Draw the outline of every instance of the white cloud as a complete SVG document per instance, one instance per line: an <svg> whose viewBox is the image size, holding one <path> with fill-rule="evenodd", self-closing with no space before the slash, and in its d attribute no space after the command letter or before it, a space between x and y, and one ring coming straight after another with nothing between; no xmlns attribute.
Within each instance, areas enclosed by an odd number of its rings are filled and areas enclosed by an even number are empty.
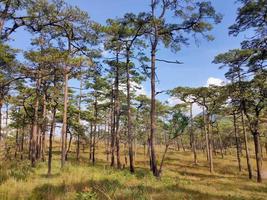
<svg viewBox="0 0 267 200"><path fill-rule="evenodd" d="M170 106L174 106L178 104L182 104L183 103L179 98L175 97L170 97L167 101Z"/></svg>
<svg viewBox="0 0 267 200"><path fill-rule="evenodd" d="M222 79L211 77L209 77L207 81L205 86L208 86L206 87L214 85L215 86L221 86L225 85L225 83Z"/></svg>
<svg viewBox="0 0 267 200"><path fill-rule="evenodd" d="M131 91L132 93L133 91L136 96L143 95L147 95L147 93L144 86L135 82L131 82ZM119 89L123 91L124 94L127 94L127 88L126 84L121 84L119 87Z"/></svg>
<svg viewBox="0 0 267 200"><path fill-rule="evenodd" d="M195 116L199 114L200 113L202 113L203 109L202 111L202 107L201 107L196 103L194 103L192 108L192 112L193 116Z"/></svg>
<svg viewBox="0 0 267 200"><path fill-rule="evenodd" d="M174 97L170 97L167 101L170 106L174 106L178 104L183 104L184 102L179 99L180 98ZM193 103L192 109L192 113L194 117L195 116L202 112L202 107L200 107L197 103ZM189 112L185 113L188 115L189 115Z"/></svg>
<svg viewBox="0 0 267 200"><path fill-rule="evenodd" d="M135 93L137 96L142 95L147 95L147 93L144 86L140 84L138 84L134 82L132 82L132 84L135 88Z"/></svg>

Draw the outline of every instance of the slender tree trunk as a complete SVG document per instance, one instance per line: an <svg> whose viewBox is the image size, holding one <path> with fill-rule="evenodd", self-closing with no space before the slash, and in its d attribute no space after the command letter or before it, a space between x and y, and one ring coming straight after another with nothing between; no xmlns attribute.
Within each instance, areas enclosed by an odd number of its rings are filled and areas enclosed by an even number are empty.
<svg viewBox="0 0 267 200"><path fill-rule="evenodd" d="M80 125L81 112L81 108L82 94L83 96L82 92L82 88L83 84L82 77L80 79L80 91L78 105L79 110L78 117L78 124ZM76 160L79 161L80 157L80 134L78 131L77 136L77 143L76 156Z"/></svg>
<svg viewBox="0 0 267 200"><path fill-rule="evenodd" d="M205 136L206 148L207 160L208 162L210 158L209 149L209 144L208 131L208 127L207 123L208 123L206 120L206 116L204 106L203 109L203 116L204 126Z"/></svg>
<svg viewBox="0 0 267 200"><path fill-rule="evenodd" d="M19 130L17 127L16 132L15 140L16 144L14 157L17 158L17 153L19 149L19 138L18 140L19 136Z"/></svg>
<svg viewBox="0 0 267 200"><path fill-rule="evenodd" d="M111 166L114 167L115 163L115 107L113 99L114 101L114 91L112 87L111 103L111 122L110 126L111 124L110 130L111 128L111 145L110 143L111 147Z"/></svg>
<svg viewBox="0 0 267 200"><path fill-rule="evenodd" d="M151 116L150 139L151 157L151 164L153 175L157 177L159 176L159 172L157 166L156 154L154 144L154 139L156 131L156 95L155 84L156 68L155 63L156 65L156 44L157 42L155 40L155 44L152 45L151 58L151 109L150 118Z"/></svg>
<svg viewBox="0 0 267 200"><path fill-rule="evenodd" d="M6 118L5 131L5 135L8 136L9 132L8 131L8 127L9 113L9 105L7 101L6 106Z"/></svg>
<svg viewBox="0 0 267 200"><path fill-rule="evenodd" d="M24 148L24 139L25 129L23 126L22 130L21 143L21 148L20 146L21 152L21 160L23 160ZM24 118L23 121L24 123Z"/></svg>
<svg viewBox="0 0 267 200"><path fill-rule="evenodd" d="M53 136L55 132L55 126L56 122L55 124L56 118L55 120L56 116L56 106L54 106L52 115L52 119L50 132L49 137L49 145L48 160L48 173L49 177L51 175L52 163L52 158L53 142Z"/></svg>
<svg viewBox="0 0 267 200"><path fill-rule="evenodd" d="M220 148L221 157L223 160L224 156L224 153L222 140L220 131L218 125L217 126L217 130L219 138L219 142Z"/></svg>
<svg viewBox="0 0 267 200"><path fill-rule="evenodd" d="M117 168L120 169L121 169L120 154L120 139L118 135L116 138L116 149L117 163Z"/></svg>
<svg viewBox="0 0 267 200"><path fill-rule="evenodd" d="M41 151L42 157L42 161L45 161L45 157L46 145L46 134L47 118L47 108L46 95L43 95L43 117L42 132L42 153Z"/></svg>
<svg viewBox="0 0 267 200"><path fill-rule="evenodd" d="M257 168L257 182L262 182L262 159L261 150L260 139L260 135L256 130L253 134L254 143L255 147L256 164Z"/></svg>
<svg viewBox="0 0 267 200"><path fill-rule="evenodd" d="M98 114L98 102L97 91L95 91L95 92L94 96L95 94L94 110L94 124L93 139L93 145L92 160L93 166L95 163L95 150L96 140L97 130Z"/></svg>
<svg viewBox="0 0 267 200"><path fill-rule="evenodd" d="M197 156L196 149L195 136L193 130L193 116L192 109L193 103L190 103L190 133L192 141L192 148L194 160L194 162L195 166L197 163Z"/></svg>
<svg viewBox="0 0 267 200"><path fill-rule="evenodd" d="M148 143L148 149L149 163L150 169L152 172L152 165L151 152L151 146L150 139L149 137L147 141Z"/></svg>
<svg viewBox="0 0 267 200"><path fill-rule="evenodd" d="M61 133L61 168L63 168L65 164L65 156L66 152L65 143L65 138L67 134L67 118L68 100L68 75L67 66L64 70L64 102L63 117L63 121Z"/></svg>
<svg viewBox="0 0 267 200"><path fill-rule="evenodd" d="M130 92L131 88L130 81L130 62L129 57L130 51L131 50L127 49L126 73L127 77L127 117L128 121L127 125L128 137L129 157L130 171L132 173L134 173L134 161L133 156L134 158L133 151L133 145L132 140L133 142L132 130L132 126L131 109L131 96Z"/></svg>
<svg viewBox="0 0 267 200"><path fill-rule="evenodd" d="M93 122L91 122L90 127L90 134L89 149L89 160L91 161L93 156L92 155L93 140Z"/></svg>
<svg viewBox="0 0 267 200"><path fill-rule="evenodd" d="M182 136L180 138L181 145L184 152L186 151L183 141Z"/></svg>
<svg viewBox="0 0 267 200"><path fill-rule="evenodd" d="M3 100L0 100L0 142L2 139L2 110L3 104Z"/></svg>
<svg viewBox="0 0 267 200"><path fill-rule="evenodd" d="M248 141L246 129L245 124L244 118L244 114L242 110L241 112L241 120L243 133L244 137L245 147L246 155L247 167L248 171L249 179L252 179L253 174L252 172L252 168L250 158L250 154L248 145Z"/></svg>
<svg viewBox="0 0 267 200"><path fill-rule="evenodd" d="M71 150L71 145L73 137L73 134L70 133L70 137L67 150L65 155L65 159L67 162L69 153ZM67 139L66 142L67 144Z"/></svg>
<svg viewBox="0 0 267 200"><path fill-rule="evenodd" d="M124 154L124 162L123 169L128 165L127 152L126 148L127 150L127 143L124 143L124 152L123 150Z"/></svg>
<svg viewBox="0 0 267 200"><path fill-rule="evenodd" d="M212 132L210 126L211 128L210 116L208 113L206 116L207 118L206 123L207 121L207 126L208 142L209 158L209 163L210 173L214 173L213 158L213 152L212 137Z"/></svg>
<svg viewBox="0 0 267 200"><path fill-rule="evenodd" d="M37 147L36 156L38 160L40 159L41 151L42 146L41 145L42 138L41 137L40 125L38 121L37 134Z"/></svg>
<svg viewBox="0 0 267 200"><path fill-rule="evenodd" d="M37 144L38 124L38 117L39 99L39 91L40 83L41 79L39 77L39 73L37 78L36 85L36 95L34 105L34 115L32 125L31 139L30 144L30 150L31 166L34 167L36 166L37 152Z"/></svg>
<svg viewBox="0 0 267 200"><path fill-rule="evenodd" d="M238 164L239 172L243 171L242 170L241 164L240 149L239 140L239 136L237 126L236 114L234 112L233 114L234 130L235 135L236 147L236 151L238 152L236 152Z"/></svg>
<svg viewBox="0 0 267 200"><path fill-rule="evenodd" d="M168 150L169 144L167 144L166 143L165 148L162 158L159 169L159 176L162 172L163 165L165 158L166 154Z"/></svg>
<svg viewBox="0 0 267 200"><path fill-rule="evenodd" d="M97 129L96 126L96 122L94 122L94 129L92 137L93 141L92 139L92 162L94 166L95 164L95 141Z"/></svg>
<svg viewBox="0 0 267 200"><path fill-rule="evenodd" d="M116 67L115 86L115 109L114 114L115 124L115 138L116 148L117 164L117 168L119 169L121 168L120 155L120 150L119 133L119 122L120 110L119 93L119 64L119 55L117 52L116 59L117 63Z"/></svg>

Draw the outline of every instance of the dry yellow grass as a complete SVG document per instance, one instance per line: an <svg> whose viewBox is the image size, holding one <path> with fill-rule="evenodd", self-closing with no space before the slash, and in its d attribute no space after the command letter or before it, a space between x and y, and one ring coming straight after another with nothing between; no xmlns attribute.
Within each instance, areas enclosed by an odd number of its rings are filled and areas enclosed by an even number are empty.
<svg viewBox="0 0 267 200"><path fill-rule="evenodd" d="M199 161L199 165L193 165L191 152L179 152L172 150L168 153L165 163L164 170L161 178L157 179L152 176L148 169L147 158L144 157L142 147L140 147L137 155L136 164L136 174L130 174L127 168L123 170L111 169L105 159L103 148L98 149L97 154L97 162L96 166L92 166L87 160L88 152L82 153L82 161L78 165L71 156L64 170L60 170L59 159L58 155L54 156L53 164L52 177L46 177L47 170L46 163L41 163L37 166L26 180L17 180L11 177L0 185L0 199L46 199L50 200L55 199L115 199L119 200L130 199L156 199L160 200L187 199L212 199L216 200L253 199L267 199L267 182L260 184L256 183L255 177L253 181L248 180L246 170L245 157L242 158L244 170L239 174L234 154L228 155L222 160L219 155L215 158L215 169L216 173L211 175L208 169L205 155L200 151L198 155ZM162 152L162 149L158 148L156 152ZM264 160L264 167L267 166L266 160Z"/></svg>

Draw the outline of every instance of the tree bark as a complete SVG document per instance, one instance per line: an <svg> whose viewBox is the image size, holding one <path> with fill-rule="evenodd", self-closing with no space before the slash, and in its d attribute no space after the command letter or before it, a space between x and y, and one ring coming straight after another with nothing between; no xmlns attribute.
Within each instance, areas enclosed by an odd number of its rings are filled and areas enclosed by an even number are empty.
<svg viewBox="0 0 267 200"><path fill-rule="evenodd" d="M63 121L61 133L61 168L63 168L65 164L65 156L66 152L65 143L65 138L67 134L67 118L68 100L68 75L67 66L64 70L64 102L63 117Z"/></svg>
<svg viewBox="0 0 267 200"><path fill-rule="evenodd" d="M157 167L157 163L155 150L154 143L154 139L156 131L156 100L155 95L156 97L155 84L156 68L155 64L156 60L156 46L155 44L153 48L152 46L151 57L151 111L150 116L151 120L150 135L150 139L151 157L151 165L152 171L154 176L158 177L159 176L159 172Z"/></svg>
<svg viewBox="0 0 267 200"><path fill-rule="evenodd" d="M241 113L241 117L242 129L244 137L245 148L246 154L247 167L248 171L249 179L252 179L253 174L252 172L252 168L250 158L250 154L248 144L248 140L245 124L244 118L244 114L242 110Z"/></svg>
<svg viewBox="0 0 267 200"><path fill-rule="evenodd" d="M20 146L21 154L21 160L23 160L24 148L24 141L25 129L23 126L22 130L21 143L21 148ZM24 119L23 117L23 121L24 123Z"/></svg>
<svg viewBox="0 0 267 200"><path fill-rule="evenodd" d="M162 158L159 169L159 176L162 172L163 165L165 158L166 154L168 150L169 144L167 144L166 143L165 148Z"/></svg>
<svg viewBox="0 0 267 200"><path fill-rule="evenodd" d="M95 149L96 141L97 129L98 113L98 105L97 92L95 92L95 96L94 109L94 125L93 138L93 142L92 157L92 162L94 166L95 164Z"/></svg>
<svg viewBox="0 0 267 200"><path fill-rule="evenodd" d="M110 166L114 167L115 163L115 108L114 101L115 97L114 94L114 90L112 87L111 102L111 117L110 115L111 121L110 125L111 133L111 145L110 143L111 147L111 162Z"/></svg>
<svg viewBox="0 0 267 200"><path fill-rule="evenodd" d="M39 73L36 82L36 95L34 105L34 113L32 125L31 139L30 142L30 150L31 166L34 167L36 166L37 152L37 142L38 122L38 115L39 101L39 97L40 83L41 79L39 77Z"/></svg>
<svg viewBox="0 0 267 200"><path fill-rule="evenodd" d="M235 135L236 147L236 151L238 152L236 152L238 164L239 172L243 171L242 170L241 162L240 151L240 147L239 143L240 144L239 140L239 136L237 126L236 114L234 112L233 114L234 130Z"/></svg>
<svg viewBox="0 0 267 200"><path fill-rule="evenodd" d="M90 139L89 144L89 160L91 161L93 156L92 155L93 140L93 122L91 122L90 127L90 137L89 141Z"/></svg>
<svg viewBox="0 0 267 200"><path fill-rule="evenodd" d="M190 103L189 107L190 105L190 133L192 141L192 148L194 160L194 164L196 165L197 163L197 156L196 149L195 136L193 130L193 118L192 107L192 103Z"/></svg>
<svg viewBox="0 0 267 200"><path fill-rule="evenodd" d="M2 139L2 110L3 104L3 100L0 100L0 142Z"/></svg>
<svg viewBox="0 0 267 200"><path fill-rule="evenodd" d="M213 158L213 152L212 137L212 132L210 126L211 128L210 119L210 114L207 113L206 116L207 120L206 118L207 126L208 142L209 159L209 163L210 173L214 173Z"/></svg>
<svg viewBox="0 0 267 200"><path fill-rule="evenodd" d="M78 103L78 124L80 125L81 112L81 108L82 94L82 87L83 85L82 76L81 74L80 81L80 91ZM77 136L77 143L76 156L76 160L79 161L80 157L80 134L78 131Z"/></svg>
<svg viewBox="0 0 267 200"><path fill-rule="evenodd" d="M55 126L56 122L55 124L56 118L55 120L56 116L56 106L54 106L52 115L52 119L50 132L49 137L49 145L48 160L48 173L49 177L51 175L52 163L52 158L53 142L53 136L55 132Z"/></svg>
<svg viewBox="0 0 267 200"><path fill-rule="evenodd" d="M119 94L119 59L119 55L117 52L116 59L116 63L117 61L115 68L116 66L115 79L115 108L114 112L115 126L115 140L116 148L117 164L117 168L120 169L121 167L120 156L120 152L119 135L119 119L120 111Z"/></svg>
<svg viewBox="0 0 267 200"><path fill-rule="evenodd" d="M203 107L203 117L204 125L205 137L206 147L207 161L211 160L210 159L210 157L209 154L210 156L209 151L209 143L208 132L208 128L207 124L208 122L206 120L206 116L204 106Z"/></svg>
<svg viewBox="0 0 267 200"><path fill-rule="evenodd" d="M46 134L47 118L47 107L46 96L44 93L43 98L43 117L42 132L42 149L41 153L42 157L42 161L45 161L45 157L46 145Z"/></svg>
<svg viewBox="0 0 267 200"><path fill-rule="evenodd" d="M65 159L67 162L69 153L71 150L71 145L73 137L73 135L74 134L70 133L70 137L68 145L65 156ZM67 140L66 138L66 142L67 144Z"/></svg>
<svg viewBox="0 0 267 200"><path fill-rule="evenodd" d="M134 173L134 162L133 145L132 140L133 142L132 130L132 126L131 109L131 96L130 92L131 88L130 79L130 61L129 57L130 51L131 50L127 49L127 55L126 66L127 84L127 117L128 121L127 125L128 137L129 157L130 171L132 173Z"/></svg>
<svg viewBox="0 0 267 200"><path fill-rule="evenodd" d="M257 169L257 182L262 182L262 160L261 149L260 140L260 136L259 132L255 131L253 134L253 136L255 148L256 163Z"/></svg>

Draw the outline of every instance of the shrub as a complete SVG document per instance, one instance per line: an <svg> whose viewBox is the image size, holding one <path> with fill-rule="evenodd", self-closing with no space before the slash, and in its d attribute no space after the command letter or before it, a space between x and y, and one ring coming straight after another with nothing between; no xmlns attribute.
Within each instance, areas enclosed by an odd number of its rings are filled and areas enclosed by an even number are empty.
<svg viewBox="0 0 267 200"><path fill-rule="evenodd" d="M91 191L87 191L85 192L78 192L76 196L76 200L97 200L98 198L97 199L97 194Z"/></svg>

